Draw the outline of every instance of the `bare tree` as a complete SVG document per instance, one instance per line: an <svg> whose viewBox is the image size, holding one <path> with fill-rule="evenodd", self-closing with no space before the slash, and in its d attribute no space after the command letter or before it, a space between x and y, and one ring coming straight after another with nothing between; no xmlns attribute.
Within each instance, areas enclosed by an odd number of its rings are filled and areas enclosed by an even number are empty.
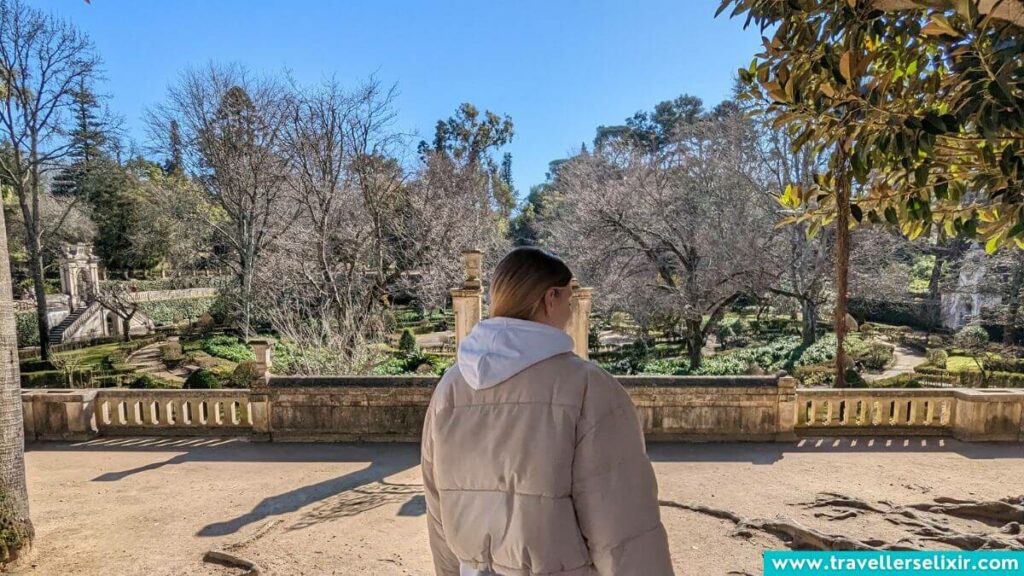
<svg viewBox="0 0 1024 576"><path fill-rule="evenodd" d="M832 230L823 230L812 236L808 234L807 224L802 223L786 226L770 252L764 254L774 265L773 275L775 279L768 289L778 295L795 300L800 307L802 320L802 343L808 346L817 339L817 318L820 307L828 301L832 285L833 261L835 238ZM757 116L754 124L757 136L756 154L762 168L761 174L764 179L762 190L772 197L781 196L789 183L810 184L815 174L823 168L823 160L808 150L792 151L793 138L788 134L772 127L772 116ZM782 206L769 199L780 221L785 215Z"/></svg>
<svg viewBox="0 0 1024 576"><path fill-rule="evenodd" d="M139 306L134 294L129 288L128 283L124 282L108 282L96 287L90 282L85 288L90 300L94 300L115 314L121 321L121 334L125 342L131 341L130 334L131 322L139 310Z"/></svg>
<svg viewBox="0 0 1024 576"><path fill-rule="evenodd" d="M240 331L247 337L250 333L254 301L253 288L260 259L268 248L293 223L295 211L287 207L288 152L282 147L289 106L290 92L277 81L253 76L239 65L221 66L212 64L205 68L186 72L179 83L169 90L167 101L149 114L149 123L154 140L161 141L167 133L178 133L171 155L179 155L186 168L198 178L216 210L201 213L200 217L230 249L237 282Z"/></svg>
<svg viewBox="0 0 1024 576"><path fill-rule="evenodd" d="M277 283L289 286L286 294L267 294L265 305L276 329L310 345L325 346L350 364L362 357L366 342L380 340L386 331L384 312L389 306L390 291L415 255L402 256L399 252L405 233L398 213L405 204L405 173L392 151L401 139L392 129L394 88L386 89L373 79L351 93L345 91L334 81L306 90L297 90L297 96L290 104L284 142L290 157L288 187L298 211L297 224L279 241L269 270Z"/></svg>
<svg viewBox="0 0 1024 576"><path fill-rule="evenodd" d="M3 101L0 107L0 130L3 134L3 149L0 154L0 178L12 187L17 197L23 218L35 296L42 359L49 356L47 306L44 279L43 243L45 238L61 227L64 218L58 218L52 227L43 226L41 203L47 174L56 169L71 149L67 136L75 92L94 78L99 62L89 39L68 22L25 5L19 0L0 0L0 73L3 77Z"/></svg>
<svg viewBox="0 0 1024 576"><path fill-rule="evenodd" d="M418 295L426 308L443 306L451 288L460 282L463 275L462 266L457 256L465 248L476 248L483 251L485 272L492 269L512 245L506 235L507 223L500 207L492 206L487 199L489 183L479 164L457 162L447 154L435 151L425 155L409 196L409 210L405 212L410 244L416 248L415 276L408 277L409 289Z"/></svg>
<svg viewBox="0 0 1024 576"><path fill-rule="evenodd" d="M700 367L705 339L730 306L741 294L762 294L771 276L763 259L774 240L773 214L756 176L749 171L755 166L752 127L740 114L726 110L682 126L657 148L641 147L622 140L605 142L593 155L584 153L561 165L552 187L555 200L554 216L543 221L549 245L572 260L579 270L596 275L583 278L606 294L621 282L621 276L634 275L665 295L672 311L682 322L692 369Z"/></svg>

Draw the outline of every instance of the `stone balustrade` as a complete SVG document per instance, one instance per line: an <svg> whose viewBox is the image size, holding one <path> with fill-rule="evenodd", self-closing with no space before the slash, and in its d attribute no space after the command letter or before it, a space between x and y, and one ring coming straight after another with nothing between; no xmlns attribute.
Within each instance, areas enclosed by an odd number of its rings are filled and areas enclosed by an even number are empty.
<svg viewBox="0 0 1024 576"><path fill-rule="evenodd" d="M101 436L199 436L226 435L278 441L417 441L437 377L427 376L270 377L252 390L135 390L118 388L91 390L26 390L22 395L26 438L44 440L77 440ZM650 441L786 441L808 436L951 436L964 441L1024 441L1024 390L992 389L796 389L794 380L787 377L665 377L623 376L619 378L636 405L638 416Z"/></svg>
<svg viewBox="0 0 1024 576"><path fill-rule="evenodd" d="M217 296L218 292L218 288L203 287L205 288L191 288L160 290L155 290L135 292L130 295L132 301L137 302L148 302L189 299L211 298Z"/></svg>
<svg viewBox="0 0 1024 576"><path fill-rule="evenodd" d="M951 389L924 390L920 389L809 389L798 392L796 423L797 430L818 434L826 433L875 434L881 431L928 435L949 433L952 425L955 400Z"/></svg>
<svg viewBox="0 0 1024 576"><path fill-rule="evenodd" d="M26 437L43 440L81 440L98 436L259 436L266 431L266 407L259 395L246 390L139 390L119 388L106 388L95 390L34 390L24 392L22 397Z"/></svg>
<svg viewBox="0 0 1024 576"><path fill-rule="evenodd" d="M944 435L967 441L1024 441L1024 419L1021 412L1024 407L1024 390L996 389L944 389L802 389L797 392L795 430L798 435L807 436L899 435L904 436Z"/></svg>

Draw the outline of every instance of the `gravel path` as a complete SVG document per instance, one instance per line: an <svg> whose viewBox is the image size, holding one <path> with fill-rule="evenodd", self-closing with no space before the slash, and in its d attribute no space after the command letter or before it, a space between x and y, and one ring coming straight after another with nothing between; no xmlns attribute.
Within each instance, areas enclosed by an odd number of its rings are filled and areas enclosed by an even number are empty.
<svg viewBox="0 0 1024 576"><path fill-rule="evenodd" d="M406 444L276 444L227 439L166 438L162 439L122 438L77 443L38 443L29 446L26 458L32 514L38 536L33 563L13 572L19 575L241 575L242 571L202 562L204 553L222 548L256 563L270 575L433 575L426 536L417 446ZM783 515L826 533L894 541L907 535L902 528L871 514L848 520L828 520L804 505L823 492L837 492L874 503L884 499L897 505L925 502L937 497L992 499L1018 495L1021 489L1006 480L1024 476L1024 444L966 444L943 438L865 439L810 439L791 444L651 444L650 449L663 501L704 505L754 519ZM734 536L732 522L667 505L662 510L678 574L761 574L761 551L785 546L777 538L757 533L746 538ZM991 529L977 522L972 529Z"/></svg>
<svg viewBox="0 0 1024 576"><path fill-rule="evenodd" d="M147 374L167 380L173 383L182 384L190 373L187 368L181 367L171 370L162 362L160 348L166 342L158 342L146 346L136 351L128 357L127 362L134 367L135 371L139 373ZM176 337L172 337L168 342L177 341Z"/></svg>
<svg viewBox="0 0 1024 576"><path fill-rule="evenodd" d="M914 349L897 344L893 354L894 359L892 364L882 372L875 374L864 374L864 380L873 381L896 376L902 374L913 373L916 367L928 361L925 355Z"/></svg>

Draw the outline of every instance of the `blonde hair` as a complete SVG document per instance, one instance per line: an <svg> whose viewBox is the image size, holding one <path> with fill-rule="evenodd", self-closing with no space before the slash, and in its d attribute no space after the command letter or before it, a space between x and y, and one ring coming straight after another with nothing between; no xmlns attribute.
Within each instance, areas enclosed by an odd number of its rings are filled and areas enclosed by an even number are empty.
<svg viewBox="0 0 1024 576"><path fill-rule="evenodd" d="M527 320L532 319L542 303L545 292L552 287L566 287L572 279L572 272L561 259L541 249L533 247L521 247L511 251L502 259L496 268L490 287L490 317L507 317Z"/></svg>

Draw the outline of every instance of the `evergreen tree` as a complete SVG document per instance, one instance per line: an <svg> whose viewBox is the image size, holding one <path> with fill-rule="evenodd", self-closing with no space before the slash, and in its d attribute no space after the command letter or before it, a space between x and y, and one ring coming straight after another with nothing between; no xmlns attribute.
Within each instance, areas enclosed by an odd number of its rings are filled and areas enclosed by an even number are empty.
<svg viewBox="0 0 1024 576"><path fill-rule="evenodd" d="M171 120L169 124L169 131L168 138L169 142L170 156L165 163L163 167L165 174L171 174L180 173L183 169L183 163L182 144L179 125L176 120Z"/></svg>
<svg viewBox="0 0 1024 576"><path fill-rule="evenodd" d="M111 125L99 112L100 105L97 97L84 79L80 79L78 85L72 92L74 127L70 133L69 152L68 156L69 164L55 176L51 189L54 194L68 196L79 195L88 198L90 193L83 187L86 177L97 161L105 156L104 150L110 139Z"/></svg>

